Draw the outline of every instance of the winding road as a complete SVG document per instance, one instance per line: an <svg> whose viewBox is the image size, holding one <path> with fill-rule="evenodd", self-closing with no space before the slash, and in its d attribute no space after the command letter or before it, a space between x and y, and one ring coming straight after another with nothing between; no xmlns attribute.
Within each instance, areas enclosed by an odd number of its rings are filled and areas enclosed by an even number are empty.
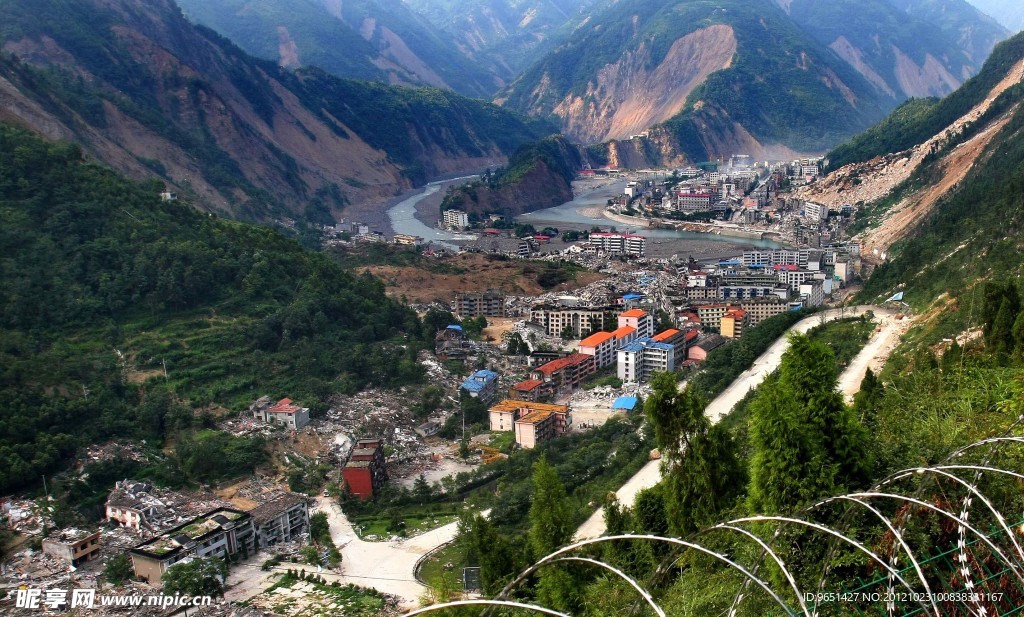
<svg viewBox="0 0 1024 617"><path fill-rule="evenodd" d="M748 392L761 384L767 376L779 366L782 356L789 347L788 334L797 332L803 333L825 322L848 317L857 317L871 310L882 326L876 331L866 345L840 377L839 381L847 397L852 397L858 388L870 362L882 360L892 351L894 338L899 329L896 311L879 306L870 305L830 309L806 318L798 322L758 357L750 368L742 373L717 397L707 406L705 413L714 424L720 421ZM661 466L659 460L653 460L648 463L616 492L620 504L632 506L638 492L655 485L661 480ZM603 534L606 528L602 509L598 509L578 529L574 537L576 541L597 537Z"/></svg>
<svg viewBox="0 0 1024 617"><path fill-rule="evenodd" d="M370 588L399 597L401 608L415 608L427 589L416 580L414 573L417 564L425 555L455 539L457 532L457 523L451 523L411 538L385 542L370 542L360 539L337 502L320 497L313 510L327 513L332 540L341 550L343 558L341 574L331 573L330 579ZM777 368L783 354L789 346L788 333L805 332L822 323L845 317L859 316L870 310L874 313L881 326L839 378L840 387L849 399L856 392L867 368L881 365L895 346L902 328L895 311L877 306L860 306L828 310L801 320L782 336L706 408L706 414L715 424L736 405L749 391L762 383L766 376ZM241 601L260 593L266 586L270 573L261 572L255 562L236 567L228 582L232 589L228 593L229 599ZM619 502L631 507L638 492L655 484L661 479L660 461L653 459L617 491ZM606 529L602 509L598 509L575 533L576 540L600 536Z"/></svg>

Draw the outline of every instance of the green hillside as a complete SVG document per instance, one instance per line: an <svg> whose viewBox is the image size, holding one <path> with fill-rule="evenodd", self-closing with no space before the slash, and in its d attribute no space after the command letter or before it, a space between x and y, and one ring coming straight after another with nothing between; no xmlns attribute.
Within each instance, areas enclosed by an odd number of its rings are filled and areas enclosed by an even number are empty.
<svg viewBox="0 0 1024 617"><path fill-rule="evenodd" d="M291 397L315 408L333 392L353 392L368 385L394 386L419 380L421 371L414 358L427 339L414 312L385 297L382 284L369 276L353 276L323 255L309 252L271 230L227 221L200 212L187 203L160 201L160 183L133 183L104 168L84 162L77 146L44 142L22 130L0 124L0 273L5 283L0 289L0 388L8 405L0 426L0 494L34 482L85 443L135 437L162 438L193 424L192 412L153 402L166 391L195 409L240 409L262 394Z"/></svg>
<svg viewBox="0 0 1024 617"><path fill-rule="evenodd" d="M583 95L601 68L616 61L625 53L642 45L650 48L650 66L660 64L677 38L718 23L731 26L737 40L737 54L729 68L714 73L689 95L684 111L666 124L691 160L703 160L721 136L732 134L734 123L742 126L763 143L780 142L799 150L822 149L862 130L883 115L884 109L867 82L826 48L811 38L772 2L729 0L662 3L651 0L615 4L597 13L564 44L530 68L508 89L506 107L546 117L567 94Z"/></svg>
<svg viewBox="0 0 1024 617"><path fill-rule="evenodd" d="M283 38L294 43L300 66L317 66L338 77L377 80L388 83L391 77L400 82L419 85L439 85L431 74L436 75L453 89L465 95L482 97L490 95L497 87L494 78L459 51L452 39L397 0L350 0L334 4L318 0L295 0L254 2L239 0L176 0L190 18L219 32L253 55L277 62L281 60L281 42ZM389 52L399 44L414 55L415 60L403 51ZM360 33L371 22L373 31ZM393 34L400 43L389 39Z"/></svg>

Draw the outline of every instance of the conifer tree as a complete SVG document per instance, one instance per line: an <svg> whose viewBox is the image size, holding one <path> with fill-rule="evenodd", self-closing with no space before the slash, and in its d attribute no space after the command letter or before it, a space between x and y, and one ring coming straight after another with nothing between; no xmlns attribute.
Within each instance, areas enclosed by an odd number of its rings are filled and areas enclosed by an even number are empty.
<svg viewBox="0 0 1024 617"><path fill-rule="evenodd" d="M732 501L741 485L742 470L735 452L735 448L727 432L713 427L704 414L705 405L689 386L680 393L673 374L663 373L652 380L653 391L645 405L645 410L655 432L656 441L661 451L665 474L666 491L664 498L668 528L675 535L683 536L712 521Z"/></svg>
<svg viewBox="0 0 1024 617"><path fill-rule="evenodd" d="M554 468L543 457L533 466L533 492L530 514L529 544L535 558L540 559L570 542L573 531L570 506L565 489ZM578 589L572 576L563 565L546 566L540 570L537 590L538 602L557 610L570 611L578 604Z"/></svg>
<svg viewBox="0 0 1024 617"><path fill-rule="evenodd" d="M751 442L754 452L751 464L750 502L753 509L774 513L785 511L842 487L855 485L869 478L871 468L866 432L838 391L834 354L825 344L813 341L804 335L793 335L789 349L783 356L777 379L767 381L752 404Z"/></svg>

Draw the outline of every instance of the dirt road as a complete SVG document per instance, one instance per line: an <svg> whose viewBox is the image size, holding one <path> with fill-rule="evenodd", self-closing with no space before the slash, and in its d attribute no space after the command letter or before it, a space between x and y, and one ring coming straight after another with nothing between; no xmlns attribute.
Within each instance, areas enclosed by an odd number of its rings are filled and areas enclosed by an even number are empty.
<svg viewBox="0 0 1024 617"><path fill-rule="evenodd" d="M859 316L870 310L882 324L882 330L875 333L864 349L868 359L884 361L883 353L887 356L896 345L891 344L896 313L892 310L877 306L859 306L842 309L831 309L800 321L791 328L760 356L756 359L751 368L744 372L724 391L709 404L704 412L715 424L726 414L750 391L762 383L767 376L778 367L782 356L789 347L788 334L794 332L805 332L822 323L842 318ZM616 492L620 503L631 507L639 490L656 485L661 479L660 461L651 461ZM603 510L599 509L579 527L574 537L579 540L601 536L606 531ZM868 362L859 363L859 356L841 376L840 383L849 383L853 393L858 389ZM861 378L854 378L858 371Z"/></svg>

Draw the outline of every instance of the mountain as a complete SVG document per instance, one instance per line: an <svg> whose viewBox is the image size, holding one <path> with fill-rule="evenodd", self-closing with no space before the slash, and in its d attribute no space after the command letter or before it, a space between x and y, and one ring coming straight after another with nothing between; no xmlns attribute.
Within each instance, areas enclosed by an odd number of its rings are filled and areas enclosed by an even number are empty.
<svg viewBox="0 0 1024 617"><path fill-rule="evenodd" d="M794 149L812 150L866 127L883 112L866 81L822 46L809 38L785 13L771 2L734 0L671 2L644 1L614 4L594 14L565 43L529 69L498 100L514 110L559 119L565 133L585 143L625 138L675 118L671 132L681 150L696 158L723 154L727 148L742 147L747 150L778 143Z"/></svg>
<svg viewBox="0 0 1024 617"><path fill-rule="evenodd" d="M189 19L215 30L256 57L271 60L285 67L317 66L334 75L346 78L376 80L394 84L421 85L452 89L467 96L484 97L491 95L504 82L480 67L461 52L452 38L398 0L281 0L274 1L227 0L177 0Z"/></svg>
<svg viewBox="0 0 1024 617"><path fill-rule="evenodd" d="M907 301L920 307L942 297L955 304L949 311L959 310L962 327L972 299L967 296L981 280L1009 281L1024 274L1021 234L1024 230L1024 209L1019 198L1024 179L1024 36L1020 34L998 45L978 75L943 100L907 103L881 124L829 154L831 172L801 194L805 198L831 205L860 203L853 229L858 230L865 262L876 266L863 291L866 298L883 298L904 289Z"/></svg>
<svg viewBox="0 0 1024 617"><path fill-rule="evenodd" d="M18 122L46 136L77 141L88 155L134 177L157 177L202 207L255 221L284 215L326 222L343 208L369 207L433 176L497 165L523 144L553 132L549 124L524 119L492 105L438 89L388 87L381 84L338 79L314 68L291 71L251 57L211 30L190 24L172 1L110 0L11 0L1 5L0 118Z"/></svg>
<svg viewBox="0 0 1024 617"><path fill-rule="evenodd" d="M457 209L481 217L491 214L499 214L507 218L541 209L559 206L573 199L572 181L583 166L583 159L578 147L559 135L522 146L509 160L508 165L492 175L454 188L445 198L440 210Z"/></svg>
<svg viewBox="0 0 1024 617"><path fill-rule="evenodd" d="M306 250L270 229L210 216L184 202L161 201L162 182L133 182L105 167L87 162L76 144L47 142L26 130L0 123L0 274L5 282L0 288L0 389L7 404L0 427L0 495L37 482L86 444L145 439L155 448L195 427L211 425L210 413L244 409L261 393L292 397L307 404L326 400L332 392L354 392L369 385L396 387L423 379L415 354L433 341L434 328L422 326L414 312L387 297L379 279L351 274L323 253Z"/></svg>
<svg viewBox="0 0 1024 617"><path fill-rule="evenodd" d="M486 66L496 74L510 80L560 42L584 19L588 8L596 4L597 0L409 0L408 5L450 35L465 55Z"/></svg>
<svg viewBox="0 0 1024 617"><path fill-rule="evenodd" d="M981 11L994 18L1005 27L1014 32L1024 29L1024 6L1017 0L970 0L970 3Z"/></svg>
<svg viewBox="0 0 1024 617"><path fill-rule="evenodd" d="M665 3L646 0L598 5L566 41L530 68L498 96L498 102L512 109L558 121L567 135L586 144L619 139L619 144L604 147L612 157L638 157L647 163L663 163L683 154L690 160L706 160L740 151L779 158L802 152L820 152L865 129L910 95L949 92L980 67L980 55L1006 33L976 12L955 19L940 10L898 6L885 0L818 2L799 0L778 3L768 0L690 0ZM939 24L939 16L967 29L957 36L951 26ZM653 128L645 140L622 141Z"/></svg>
<svg viewBox="0 0 1024 617"><path fill-rule="evenodd" d="M943 96L953 91L966 79L976 73L995 45L1009 34L1002 26L961 0L870 0L830 2L818 2L814 0L777 0L794 20L817 40L831 49L853 67L877 89L879 96L899 102L912 97Z"/></svg>

